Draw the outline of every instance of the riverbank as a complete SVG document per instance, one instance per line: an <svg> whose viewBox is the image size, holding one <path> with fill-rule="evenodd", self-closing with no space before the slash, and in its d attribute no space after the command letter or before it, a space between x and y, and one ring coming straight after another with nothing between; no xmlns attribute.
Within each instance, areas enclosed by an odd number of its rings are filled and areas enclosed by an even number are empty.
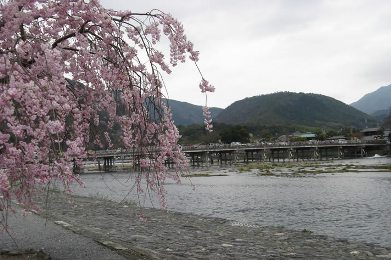
<svg viewBox="0 0 391 260"><path fill-rule="evenodd" d="M122 260L127 259L93 240L92 238L78 234L64 228L50 220L31 212L27 212L14 205L15 212L9 213L7 217L8 233L3 230L0 233L0 260L47 260L54 259L91 260L101 259Z"/></svg>
<svg viewBox="0 0 391 260"><path fill-rule="evenodd" d="M344 163L337 161L330 161L326 162L316 161L308 161L306 162L281 162L279 163L263 162L244 164L237 167L239 172L252 172L259 175L278 176L301 177L309 175L323 174L325 173L332 174L348 172L380 172L391 171L391 164L360 165L355 164L351 163Z"/></svg>
<svg viewBox="0 0 391 260"><path fill-rule="evenodd" d="M121 203L93 198L76 196L69 197L57 192L52 192L46 210L42 211L40 215L55 223L80 235L90 238L128 258L135 259L271 259L294 258L333 259L370 259L391 258L391 249L365 243L355 242L324 236L316 235L307 230L295 231L280 227L265 227L253 225L247 225L219 218L204 217L196 215L146 208L140 208L129 202ZM42 199L40 205L45 208L45 203Z"/></svg>

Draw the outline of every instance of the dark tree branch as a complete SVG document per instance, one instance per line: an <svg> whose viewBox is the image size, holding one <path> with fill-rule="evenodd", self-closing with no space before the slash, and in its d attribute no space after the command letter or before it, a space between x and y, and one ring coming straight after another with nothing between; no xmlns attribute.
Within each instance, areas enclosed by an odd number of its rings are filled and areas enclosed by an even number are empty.
<svg viewBox="0 0 391 260"><path fill-rule="evenodd" d="M22 24L20 24L19 28L20 30L21 38L24 42L26 39L26 34L24 29L24 25Z"/></svg>
<svg viewBox="0 0 391 260"><path fill-rule="evenodd" d="M74 32L57 39L52 45L52 49L56 48L58 44L66 40L75 36L76 36L76 32ZM86 21L85 21L81 27L78 32L80 33L84 33L85 31L85 27L90 21L88 20Z"/></svg>
<svg viewBox="0 0 391 260"><path fill-rule="evenodd" d="M77 34L74 32L57 39L52 45L52 49L56 48L58 44L66 40L67 39L74 37Z"/></svg>

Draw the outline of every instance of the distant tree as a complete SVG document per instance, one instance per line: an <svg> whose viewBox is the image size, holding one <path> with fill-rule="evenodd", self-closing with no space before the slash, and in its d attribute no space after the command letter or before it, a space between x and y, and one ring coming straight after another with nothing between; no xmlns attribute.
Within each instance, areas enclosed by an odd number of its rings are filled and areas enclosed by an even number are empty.
<svg viewBox="0 0 391 260"><path fill-rule="evenodd" d="M225 128L220 132L221 140L224 143L239 142L244 143L248 143L250 140L250 134L248 129L244 126L240 126L234 125L236 126L225 126Z"/></svg>
<svg viewBox="0 0 391 260"><path fill-rule="evenodd" d="M67 190L73 181L79 182L78 176L73 173L73 163L79 164L86 155L86 148L91 141L98 146L112 147L111 135L107 131L103 137L90 129L91 125L99 126L99 113L104 110L109 129L116 124L120 127L120 138L125 148L137 151L141 157L141 168L137 180L138 192L143 191L141 179L146 178L147 188L158 194L164 207L164 182L167 177L178 179L178 174L187 167L187 161L178 144L179 134L171 119L171 114L164 102L162 72L170 73L172 68L189 57L195 63L198 59L198 52L193 49L193 45L185 36L183 26L170 15L157 10L146 13L135 13L128 11L116 11L103 8L97 0L72 0L67 1L53 0L11 0L0 1L0 211L5 212L13 198L26 207L33 205L32 196L44 185L54 180L61 180ZM169 64L157 46L163 35L169 41ZM164 163L167 158L173 158L177 175L168 174ZM202 93L211 92L215 89L203 77L199 86ZM210 115L205 107L206 129L211 130ZM121 112L117 113L117 103L115 92L120 92ZM66 77L83 86L76 87L66 81ZM152 147L156 152L150 153Z"/></svg>
<svg viewBox="0 0 391 260"><path fill-rule="evenodd" d="M339 131L332 129L326 132L326 136L327 138L335 136L337 136L341 133Z"/></svg>
<svg viewBox="0 0 391 260"><path fill-rule="evenodd" d="M219 132L216 127L215 127L213 132L210 132L206 131L204 126L195 124L194 125L184 126L178 126L178 130L179 130L181 136L180 143L184 145L197 144L201 144L218 143L220 139Z"/></svg>
<svg viewBox="0 0 391 260"><path fill-rule="evenodd" d="M307 140L305 137L296 136L292 136L289 141L294 142L303 142Z"/></svg>
<svg viewBox="0 0 391 260"><path fill-rule="evenodd" d="M313 132L316 134L316 139L322 141L326 140L327 136L327 134L325 130L323 129L317 129Z"/></svg>

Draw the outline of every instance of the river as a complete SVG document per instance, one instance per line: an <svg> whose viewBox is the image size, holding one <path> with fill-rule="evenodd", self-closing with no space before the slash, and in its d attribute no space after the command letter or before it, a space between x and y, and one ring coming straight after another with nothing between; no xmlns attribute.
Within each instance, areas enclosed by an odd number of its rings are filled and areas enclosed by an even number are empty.
<svg viewBox="0 0 391 260"><path fill-rule="evenodd" d="M309 230L317 234L323 234L338 238L361 241L391 247L391 172L352 172L328 173L299 177L258 176L252 173L235 173L226 168L227 176L198 177L183 180L181 185L171 182L167 183L167 201L169 210L225 218L241 224L280 226L298 230ZM159 207L158 203L146 196L138 198L134 191L129 192L133 186L134 180L124 173L90 174L82 175L86 188L75 188L75 193L84 196L95 196L116 201L127 200L141 201L142 205ZM366 165L391 164L391 158L379 158L377 159L364 159L337 161L339 163Z"/></svg>

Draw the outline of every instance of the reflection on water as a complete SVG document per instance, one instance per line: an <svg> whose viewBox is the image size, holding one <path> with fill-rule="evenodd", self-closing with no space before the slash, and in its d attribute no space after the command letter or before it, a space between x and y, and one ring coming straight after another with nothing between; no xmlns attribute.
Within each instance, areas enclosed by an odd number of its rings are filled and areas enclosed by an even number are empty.
<svg viewBox="0 0 391 260"><path fill-rule="evenodd" d="M249 173L239 174L230 174L224 177L203 177L191 178L191 183L186 179L181 186L171 182L167 187L168 209L179 211L224 218L251 224L281 226L301 230L305 229L335 237L353 239L379 244L383 246L391 247L391 172L348 172L347 173L327 174L297 178L266 176L258 176ZM88 175L82 176L87 188L75 190L77 194L92 196L99 196L119 201L124 199L137 200L134 192L128 193L133 184L133 180L129 178L129 174ZM344 161L336 161L336 163L375 165L382 163L391 163L389 158L363 159ZM149 197L145 197L145 205L151 205Z"/></svg>

